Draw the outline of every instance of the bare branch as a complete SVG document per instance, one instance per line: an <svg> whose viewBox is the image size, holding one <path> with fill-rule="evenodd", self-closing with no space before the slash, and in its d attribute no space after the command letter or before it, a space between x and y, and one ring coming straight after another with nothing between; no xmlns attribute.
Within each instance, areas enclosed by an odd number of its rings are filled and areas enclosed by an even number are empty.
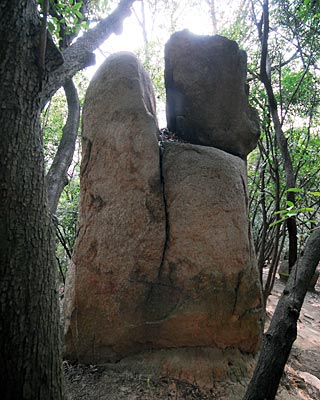
<svg viewBox="0 0 320 400"><path fill-rule="evenodd" d="M48 201L51 213L55 214L60 196L65 186L68 182L67 177L67 172L72 160L74 152L80 117L80 106L76 87L71 79L64 84L64 88L68 105L68 115L66 123L63 129L63 134L55 157L46 177L48 192Z"/></svg>

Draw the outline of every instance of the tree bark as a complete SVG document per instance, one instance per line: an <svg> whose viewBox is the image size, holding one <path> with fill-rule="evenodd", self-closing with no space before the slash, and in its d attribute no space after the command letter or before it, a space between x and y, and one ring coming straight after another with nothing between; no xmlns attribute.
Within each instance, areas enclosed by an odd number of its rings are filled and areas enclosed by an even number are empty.
<svg viewBox="0 0 320 400"><path fill-rule="evenodd" d="M68 115L66 123L63 129L62 137L52 164L47 174L46 179L48 191L48 203L52 214L55 214L61 194L68 181L67 176L67 172L72 160L75 148L76 140L79 126L80 116L80 105L76 88L72 80L70 79L64 84L64 88L68 106Z"/></svg>
<svg viewBox="0 0 320 400"><path fill-rule="evenodd" d="M262 348L258 362L244 398L244 400L274 400L282 374L293 344L297 335L297 322L302 305L310 282L320 260L320 224L314 232L307 241L304 253L301 259L297 261L290 275L282 295L275 310L270 326L266 334L264 335Z"/></svg>
<svg viewBox="0 0 320 400"><path fill-rule="evenodd" d="M2 85L0 96L0 122L1 130L0 153L0 264L1 268L0 291L1 312L0 317L0 378L1 398L5 400L37 399L62 400L61 355L59 341L59 324L58 301L55 285L54 243L49 215L46 203L46 194L44 182L44 162L40 137L40 97L42 69L39 63L39 54L37 46L40 40L40 26L34 1L11 1L2 1L0 8L0 34L1 40L0 61L0 77Z"/></svg>
<svg viewBox="0 0 320 400"><path fill-rule="evenodd" d="M62 370L60 344L58 299L55 287L56 281L56 269L54 253L54 236L48 207L44 168L44 161L40 133L40 111L45 101L68 79L88 64L89 54L113 32L119 29L122 19L128 14L130 6L134 0L122 0L117 10L65 51L63 57L47 34L45 66L42 65L39 48L41 40L41 24L35 0L1 0L0 5L0 80L2 85L0 93L0 275L0 384L1 400L61 400L63 396L62 391Z"/></svg>

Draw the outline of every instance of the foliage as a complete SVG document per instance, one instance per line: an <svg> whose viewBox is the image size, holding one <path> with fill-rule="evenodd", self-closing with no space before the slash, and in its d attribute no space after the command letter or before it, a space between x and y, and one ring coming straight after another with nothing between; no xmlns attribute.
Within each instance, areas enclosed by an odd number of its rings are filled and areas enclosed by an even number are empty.
<svg viewBox="0 0 320 400"><path fill-rule="evenodd" d="M319 21L315 17L315 13L310 11L311 3L296 1L275 1L270 1L270 16L269 53L267 59L267 66L276 103L276 110L292 162L295 181L294 188L287 190L283 161L277 141L268 98L261 84L260 69L260 55L259 32L255 33L255 42L250 38L244 41L248 54L251 91L250 95L251 101L259 111L261 122L261 136L258 149L250 155L248 160L250 197L250 214L252 219L255 244L262 279L263 266L271 265L265 291L266 298L272 287L277 266L282 253L288 246L287 230L284 223L293 218L298 222L298 237L303 238L315 225L315 221L319 219L319 201L310 193L319 191L320 180L318 163L319 145L319 77L317 63L320 54L319 37ZM259 29L261 21L261 2L252 0L246 23L248 32L254 31L249 25L255 26ZM291 202L288 196L292 194L295 199ZM310 36L310 28L314 33Z"/></svg>
<svg viewBox="0 0 320 400"><path fill-rule="evenodd" d="M55 39L57 44L62 39L64 35L70 36L74 35L78 35L80 29L88 29L89 25L88 21L84 20L84 16L82 10L84 3L82 0L65 0L55 1L49 0L49 5L50 11L47 20L47 24L48 28L52 35ZM38 0L39 5L41 13L43 14L44 4L44 0Z"/></svg>
<svg viewBox="0 0 320 400"><path fill-rule="evenodd" d="M261 124L261 137L258 148L248 156L248 162L250 209L256 251L258 255L260 270L271 261L276 264L287 245L287 235L283 221L292 216L297 217L300 237L313 228L314 222L319 219L319 202L317 197L311 194L319 191L320 179L318 157L320 150L319 119L320 85L318 63L320 56L320 10L319 2L296 0L271 0L270 5L269 65L273 88L278 106L278 112L292 159L296 180L296 200L294 204L288 203L286 198L285 175L269 109L268 99L259 76L260 44L256 28L261 16L261 2L257 0L242 0L237 3L227 22L223 24L221 18L226 11L215 2L216 22L219 33L237 41L241 47L247 51L250 89L250 102L259 112ZM165 95L163 72L163 48L170 32L179 28L184 15L191 10L212 8L212 1L204 0L178 2L164 0L160 1L144 0L144 10L140 2L136 7L136 19L144 33L144 43L137 52L153 80L159 109L164 109ZM53 25L50 29L59 41L60 27L65 24L71 27L67 31L71 36L88 26L88 15L92 21L101 16L108 2L94 1L62 1L50 3L56 12L65 17L61 20L49 19ZM58 92L50 106L50 113L46 121L44 132L45 153L47 165L49 165L61 136L61 132L66 116L67 109L62 92ZM72 186L72 176L75 176L75 186L66 188L61 200L58 213L68 242L72 248L72 235L75 231L75 219L68 217L74 215L78 192L78 173L69 177ZM208 20L213 23L212 15L208 14ZM71 211L66 205L67 199L70 203ZM80 85L84 75L77 80Z"/></svg>
<svg viewBox="0 0 320 400"><path fill-rule="evenodd" d="M60 198L59 205L57 211L57 224L56 247L56 256L60 273L60 279L64 282L66 273L72 253L77 231L78 207L80 189L79 164L74 166L73 170L69 174L69 184L64 189Z"/></svg>
<svg viewBox="0 0 320 400"><path fill-rule="evenodd" d="M300 222L305 224L306 223L316 223L316 220L307 218L309 213L314 213L316 208L310 207L298 207L292 202L286 200L286 208L285 208L276 212L275 211L275 215L279 215L281 219L278 219L274 222L269 225L273 226L282 222L293 216L298 217ZM308 192L304 193L303 189L295 188L291 188L286 191L289 192L294 192L300 195L296 197L297 203L301 202L303 204L307 204L311 201L306 196L311 196L320 197L320 192Z"/></svg>
<svg viewBox="0 0 320 400"><path fill-rule="evenodd" d="M52 162L61 138L62 134L62 130L64 125L66 121L67 115L68 110L66 100L62 89L60 89L55 95L51 101L47 104L41 116L41 123L42 129L46 169L47 171Z"/></svg>
<svg viewBox="0 0 320 400"><path fill-rule="evenodd" d="M56 218L57 229L56 242L56 255L61 279L63 280L69 263L73 248L76 235L78 212L78 207L80 188L80 175L81 143L78 137L76 145L76 151L73 158L73 162L68 171L68 183L65 187L60 198ZM62 134L62 130L66 121L68 110L65 97L62 89L60 89L46 106L42 114L43 139L46 168L48 170L56 153ZM89 82L84 74L80 71L75 78L75 82L77 87L81 106L83 105L85 93Z"/></svg>
<svg viewBox="0 0 320 400"><path fill-rule="evenodd" d="M71 38L71 40L79 35L79 33L89 30L90 23L98 21L110 11L110 6L111 0L49 0L49 12L47 18L47 26L57 45L67 37ZM39 7L38 8L43 17L44 0L38 0Z"/></svg>

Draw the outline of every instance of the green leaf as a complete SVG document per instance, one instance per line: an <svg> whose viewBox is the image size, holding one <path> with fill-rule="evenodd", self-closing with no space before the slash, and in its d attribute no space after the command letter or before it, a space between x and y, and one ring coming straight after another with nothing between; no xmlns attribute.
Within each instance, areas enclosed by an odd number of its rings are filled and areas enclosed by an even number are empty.
<svg viewBox="0 0 320 400"><path fill-rule="evenodd" d="M270 224L269 227L272 227L283 222L287 220L287 218L283 218L281 219L276 221Z"/></svg>
<svg viewBox="0 0 320 400"><path fill-rule="evenodd" d="M72 8L73 11L77 11L80 10L80 9L82 5L82 1L80 2L79 2L73 5Z"/></svg>
<svg viewBox="0 0 320 400"><path fill-rule="evenodd" d="M290 201L286 201L286 204L287 206L292 208L293 206L294 208L294 203Z"/></svg>
<svg viewBox="0 0 320 400"><path fill-rule="evenodd" d="M319 192L315 191L317 192L309 192L307 193L317 197L320 197L320 192Z"/></svg>
<svg viewBox="0 0 320 400"><path fill-rule="evenodd" d="M82 21L80 24L81 27L85 30L87 30L89 27L89 21Z"/></svg>
<svg viewBox="0 0 320 400"><path fill-rule="evenodd" d="M48 21L48 27L50 32L53 33L55 30L55 25L50 21Z"/></svg>
<svg viewBox="0 0 320 400"><path fill-rule="evenodd" d="M279 215L288 213L288 210L286 209L284 210L280 210L274 213L274 215Z"/></svg>
<svg viewBox="0 0 320 400"><path fill-rule="evenodd" d="M75 13L75 14L80 20L83 16L81 12L76 10Z"/></svg>
<svg viewBox="0 0 320 400"><path fill-rule="evenodd" d="M287 193L288 192L300 193L303 192L303 189L295 188L291 188L287 189Z"/></svg>
<svg viewBox="0 0 320 400"><path fill-rule="evenodd" d="M313 212L314 210L314 208L302 207L304 208L300 208L296 211L304 213L307 212Z"/></svg>

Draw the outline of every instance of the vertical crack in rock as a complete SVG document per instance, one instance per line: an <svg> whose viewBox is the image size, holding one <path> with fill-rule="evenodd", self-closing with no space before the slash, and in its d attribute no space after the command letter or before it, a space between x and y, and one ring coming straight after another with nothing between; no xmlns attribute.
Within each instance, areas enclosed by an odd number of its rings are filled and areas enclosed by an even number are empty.
<svg viewBox="0 0 320 400"><path fill-rule="evenodd" d="M247 213L248 211L248 207L249 205L247 191L247 187L244 179L241 173L240 175L243 188L245 202Z"/></svg>
<svg viewBox="0 0 320 400"><path fill-rule="evenodd" d="M163 170L163 162L164 148L161 142L160 141L159 149L160 171L160 179L162 187L163 202L164 206L165 222L165 240L163 249L162 256L158 272L158 278L160 278L162 273L166 255L168 247L170 235L170 225L169 221L168 208L166 196L166 191L165 180Z"/></svg>
<svg viewBox="0 0 320 400"><path fill-rule="evenodd" d="M238 300L238 298L239 290L243 274L241 271L238 275L237 279L237 283L235 289L235 295L233 307L232 311L232 315L236 314L235 313Z"/></svg>
<svg viewBox="0 0 320 400"><path fill-rule="evenodd" d="M251 245L253 239L252 238L251 226L251 222L249 218L249 201L247 191L247 186L243 176L240 174L242 184L243 188L245 203L248 221L248 232L249 250L250 260L254 258L255 256L253 253L254 247L253 249L252 243Z"/></svg>
<svg viewBox="0 0 320 400"><path fill-rule="evenodd" d="M165 235L161 258L156 277L154 282L151 283L150 288L146 297L146 302L148 313L148 324L158 324L168 319L177 308L179 304L179 299L177 299L177 291L180 291L180 288L176 287L166 275L164 269L170 238L170 227L166 194L166 187L163 163L164 148L161 142L159 144L159 162L160 178L162 193L164 213L164 223Z"/></svg>

